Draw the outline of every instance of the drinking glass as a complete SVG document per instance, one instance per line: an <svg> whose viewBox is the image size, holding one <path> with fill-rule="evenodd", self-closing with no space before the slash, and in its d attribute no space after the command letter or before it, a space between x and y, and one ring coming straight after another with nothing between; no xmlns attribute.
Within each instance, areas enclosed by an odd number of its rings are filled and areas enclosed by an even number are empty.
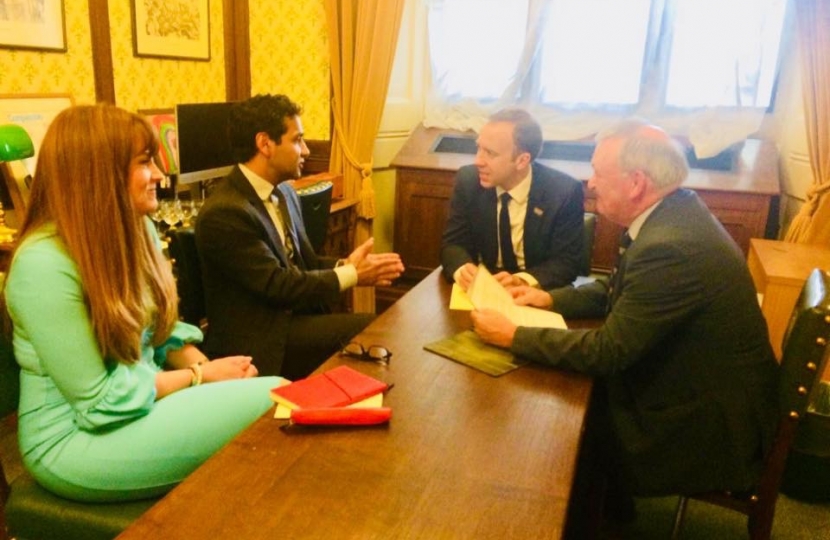
<svg viewBox="0 0 830 540"><path fill-rule="evenodd" d="M191 220L194 215L194 208L193 201L189 200L181 200L180 203L181 212L182 226L183 227L187 228L191 226Z"/></svg>
<svg viewBox="0 0 830 540"><path fill-rule="evenodd" d="M161 202L162 216L163 221L168 224L170 229L176 229L176 224L181 221L183 214L180 201L177 199L172 200L165 200Z"/></svg>
<svg viewBox="0 0 830 540"><path fill-rule="evenodd" d="M155 225L157 231L160 237L162 233L161 228L161 223L163 220L162 205L160 201L156 208L153 212L149 214L150 217L153 221Z"/></svg>

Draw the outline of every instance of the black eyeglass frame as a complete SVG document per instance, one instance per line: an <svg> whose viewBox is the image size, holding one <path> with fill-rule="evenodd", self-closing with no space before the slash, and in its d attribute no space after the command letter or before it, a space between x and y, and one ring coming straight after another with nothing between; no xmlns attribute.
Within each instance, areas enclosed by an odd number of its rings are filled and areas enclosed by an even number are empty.
<svg viewBox="0 0 830 540"><path fill-rule="evenodd" d="M389 349L384 346L375 344L367 347L357 341L352 341L341 348L340 355L363 361L371 362L388 365L393 354ZM379 349L383 352L379 355L372 355L373 349ZM359 348L360 352L348 350L350 346Z"/></svg>

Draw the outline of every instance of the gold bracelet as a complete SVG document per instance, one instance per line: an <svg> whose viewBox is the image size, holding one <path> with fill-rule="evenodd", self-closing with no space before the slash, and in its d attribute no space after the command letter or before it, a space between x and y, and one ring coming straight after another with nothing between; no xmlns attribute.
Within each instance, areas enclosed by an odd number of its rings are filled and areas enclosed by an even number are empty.
<svg viewBox="0 0 830 540"><path fill-rule="evenodd" d="M201 384L203 380L203 374L202 370L201 363L194 363L189 366L189 368L192 372L191 382L190 386L197 386Z"/></svg>

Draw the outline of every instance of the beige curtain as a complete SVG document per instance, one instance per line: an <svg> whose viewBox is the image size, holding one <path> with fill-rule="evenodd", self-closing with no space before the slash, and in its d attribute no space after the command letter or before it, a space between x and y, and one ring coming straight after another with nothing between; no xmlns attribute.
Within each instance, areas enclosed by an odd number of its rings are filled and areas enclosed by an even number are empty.
<svg viewBox="0 0 830 540"><path fill-rule="evenodd" d="M330 170L343 174L345 197L358 199L358 222L355 238L356 246L372 236L372 220L375 216L375 196L372 183L372 160L374 145L385 103L405 0L325 0L333 90L332 107L334 130ZM354 297L354 310L362 312L374 312L374 290L370 288L357 288Z"/></svg>
<svg viewBox="0 0 830 540"><path fill-rule="evenodd" d="M813 183L807 194L807 200L793 220L784 239L791 242L830 244L830 147L830 0L795 0L798 39L802 61L801 67L806 124Z"/></svg>

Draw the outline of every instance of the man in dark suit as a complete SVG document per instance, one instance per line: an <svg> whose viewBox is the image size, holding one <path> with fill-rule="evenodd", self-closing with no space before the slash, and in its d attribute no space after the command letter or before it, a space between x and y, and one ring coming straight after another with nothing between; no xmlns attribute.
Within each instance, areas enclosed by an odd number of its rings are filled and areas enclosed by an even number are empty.
<svg viewBox="0 0 830 540"><path fill-rule="evenodd" d="M303 163L309 152L304 140L299 107L285 96L259 95L235 105L230 113L229 138L238 165L210 194L198 216L195 231L202 266L208 324L205 348L209 356L222 356L228 351L252 356L261 374L279 374L291 379L305 377L367 325L373 317L369 314L329 313L328 305L338 300L342 291L354 286L388 285L404 270L398 254L373 254L371 238L343 260L316 255L308 240L297 195L284 181L300 177Z"/></svg>
<svg viewBox="0 0 830 540"><path fill-rule="evenodd" d="M474 164L463 167L457 172L448 222L442 239L441 258L444 276L449 280L454 280L466 289L478 263L483 263L504 286L525 284L547 288L571 284L578 274L583 246L583 185L569 176L535 162L543 143L541 128L528 112L520 109L505 109L492 115L481 131L477 140L478 148Z"/></svg>
<svg viewBox="0 0 830 540"><path fill-rule="evenodd" d="M517 303L555 309L568 318L602 317L609 310L603 326L588 330L566 330L516 327L496 311L472 313L476 333L487 342L508 348L517 355L541 363L597 376L596 415L589 422L586 442L616 465L604 473L620 475L611 485L642 496L722 490L745 491L757 481L763 453L771 442L775 421L777 370L766 327L742 252L693 191L679 189L689 170L682 150L663 130L631 119L601 138L592 161L594 173L587 186L595 191L599 213L626 228L631 241L611 278L577 288L567 287L546 292L525 287L513 290ZM617 489L616 502L624 500Z"/></svg>

